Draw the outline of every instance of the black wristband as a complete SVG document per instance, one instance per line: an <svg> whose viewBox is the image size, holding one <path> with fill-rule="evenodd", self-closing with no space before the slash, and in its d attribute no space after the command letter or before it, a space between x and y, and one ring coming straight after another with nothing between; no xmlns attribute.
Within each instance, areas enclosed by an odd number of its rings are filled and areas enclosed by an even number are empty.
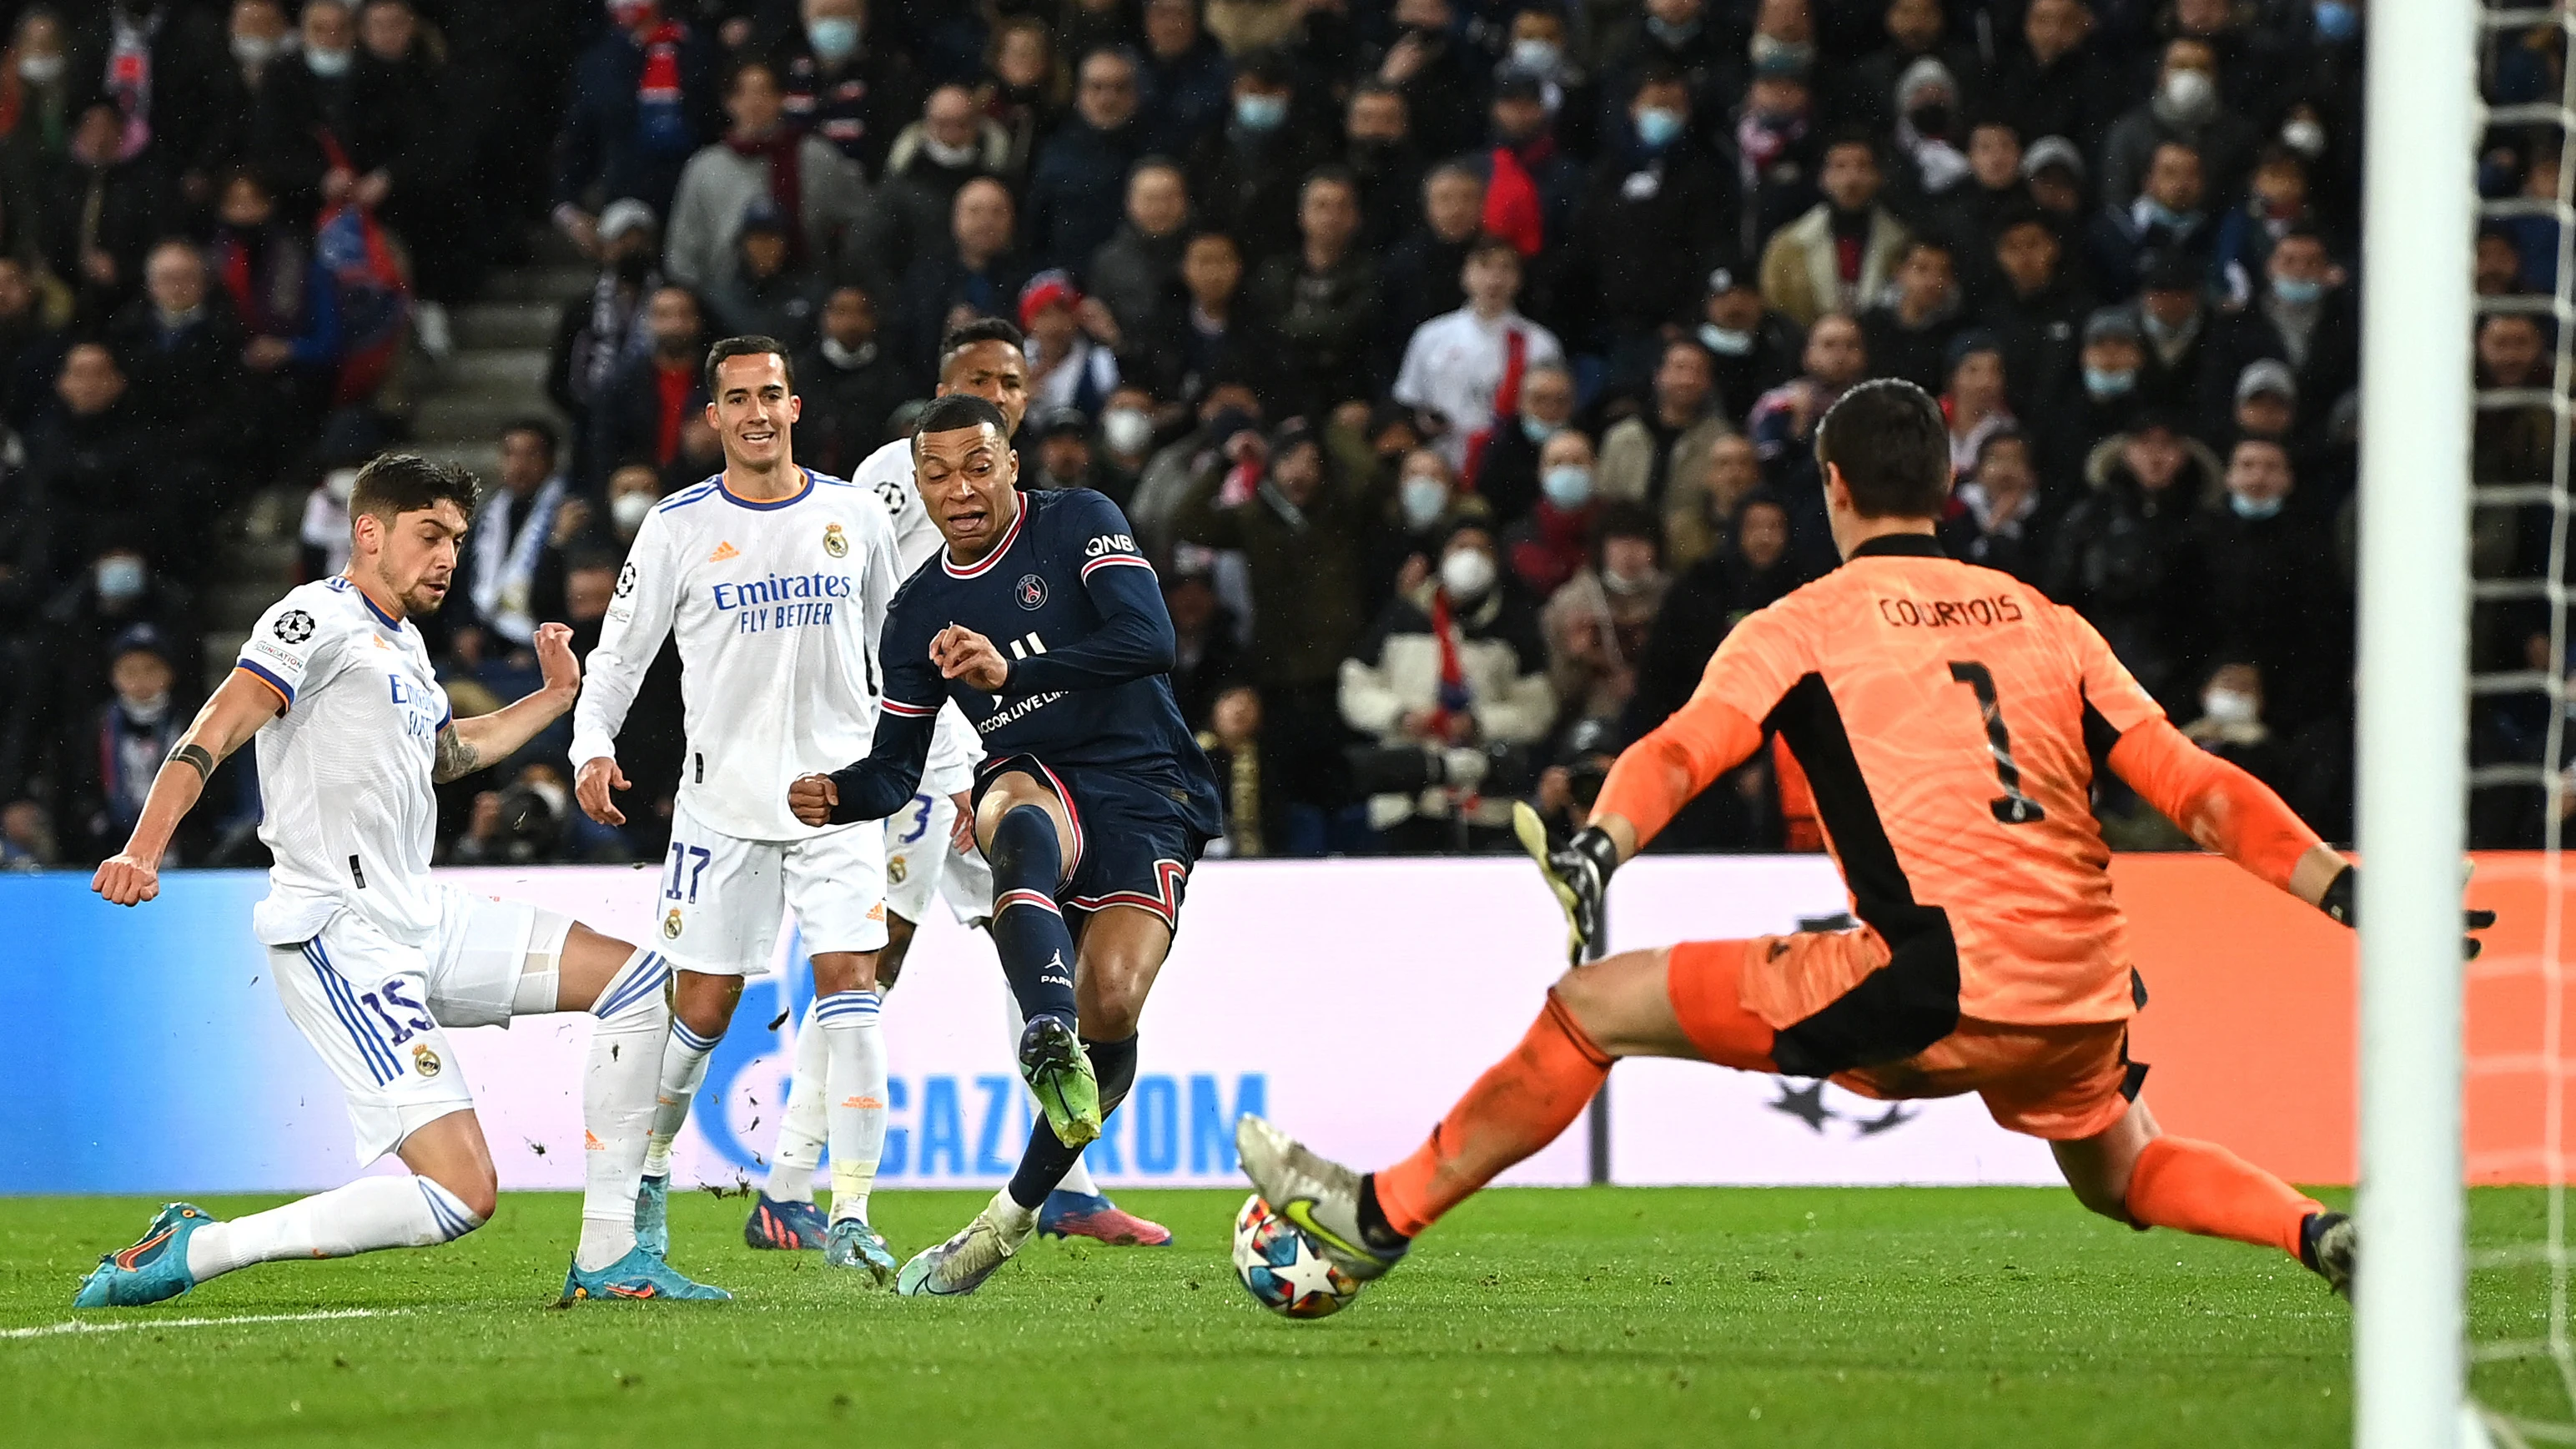
<svg viewBox="0 0 2576 1449"><path fill-rule="evenodd" d="M2356 926L2357 906L2357 867L2347 865L2332 880L2321 895L2318 906L2327 916L2350 928Z"/></svg>
<svg viewBox="0 0 2576 1449"><path fill-rule="evenodd" d="M1599 880L1605 885L1619 863L1618 849L1606 832L1597 826L1587 826L1574 834L1569 843L1570 848L1592 861L1598 873Z"/></svg>
<svg viewBox="0 0 2576 1449"><path fill-rule="evenodd" d="M197 770L202 779L209 778L217 763L209 750L193 742L186 742L175 748L167 758L167 762L185 764Z"/></svg>

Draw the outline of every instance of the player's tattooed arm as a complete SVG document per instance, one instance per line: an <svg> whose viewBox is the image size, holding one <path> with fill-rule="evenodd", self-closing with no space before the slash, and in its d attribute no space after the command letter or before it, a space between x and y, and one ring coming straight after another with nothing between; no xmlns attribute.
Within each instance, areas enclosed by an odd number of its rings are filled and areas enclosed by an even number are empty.
<svg viewBox="0 0 2576 1449"><path fill-rule="evenodd" d="M473 773L481 768L484 762L478 749L461 736L455 724L451 722L438 731L433 769L433 783L444 784Z"/></svg>
<svg viewBox="0 0 2576 1449"><path fill-rule="evenodd" d="M204 705L154 779L141 812L123 850L98 866L91 888L111 904L130 906L156 898L158 865L178 825L200 799L211 772L284 708L284 695L273 685L246 670L236 670Z"/></svg>

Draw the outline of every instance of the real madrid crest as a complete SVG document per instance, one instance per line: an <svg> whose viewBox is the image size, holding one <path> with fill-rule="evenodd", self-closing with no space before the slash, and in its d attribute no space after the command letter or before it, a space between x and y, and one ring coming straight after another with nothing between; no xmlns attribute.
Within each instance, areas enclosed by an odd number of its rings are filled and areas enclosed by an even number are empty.
<svg viewBox="0 0 2576 1449"><path fill-rule="evenodd" d="M668 912L662 924L662 932L666 939L676 939L682 934L684 922L681 911L675 907Z"/></svg>
<svg viewBox="0 0 2576 1449"><path fill-rule="evenodd" d="M898 885L903 884L908 874L908 867L905 858L899 855L890 858L887 863L887 874L890 883Z"/></svg>
<svg viewBox="0 0 2576 1449"><path fill-rule="evenodd" d="M414 1069L422 1078L435 1078L442 1069L442 1061L425 1043L413 1046L412 1054Z"/></svg>
<svg viewBox="0 0 2576 1449"><path fill-rule="evenodd" d="M836 559L844 557L848 551L848 544L841 525L836 521L827 524L823 534L822 545L827 554Z"/></svg>

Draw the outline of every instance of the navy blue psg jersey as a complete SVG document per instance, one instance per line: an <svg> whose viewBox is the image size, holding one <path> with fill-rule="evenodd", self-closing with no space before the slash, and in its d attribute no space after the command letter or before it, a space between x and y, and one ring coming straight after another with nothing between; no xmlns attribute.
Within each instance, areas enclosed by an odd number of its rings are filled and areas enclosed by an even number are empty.
<svg viewBox="0 0 2576 1449"><path fill-rule="evenodd" d="M953 700L977 730L988 760L1026 753L1051 766L1100 771L1174 797L1206 836L1221 831L1217 782L1178 710L1168 679L1177 642L1156 578L1117 505L1094 490L1020 492L1018 514L993 551L971 567L952 564L944 547L897 591L890 604L879 653L887 674L883 708L869 759L835 775L842 796L835 818L861 820L889 815L916 791L942 701ZM928 655L932 638L954 623L986 637L1010 662L1010 675L998 696L942 677Z"/></svg>

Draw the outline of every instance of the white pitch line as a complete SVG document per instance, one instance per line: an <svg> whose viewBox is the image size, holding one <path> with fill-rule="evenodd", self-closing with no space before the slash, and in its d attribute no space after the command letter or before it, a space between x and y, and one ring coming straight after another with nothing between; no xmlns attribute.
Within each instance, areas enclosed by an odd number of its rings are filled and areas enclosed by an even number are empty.
<svg viewBox="0 0 2576 1449"><path fill-rule="evenodd" d="M0 1339L25 1339L64 1335L109 1333L147 1328L162 1329L369 1318L396 1315L404 1311L358 1308L285 1314L248 1315L235 1317L142 1318L113 1321L69 1320L57 1323L0 1330Z"/></svg>

